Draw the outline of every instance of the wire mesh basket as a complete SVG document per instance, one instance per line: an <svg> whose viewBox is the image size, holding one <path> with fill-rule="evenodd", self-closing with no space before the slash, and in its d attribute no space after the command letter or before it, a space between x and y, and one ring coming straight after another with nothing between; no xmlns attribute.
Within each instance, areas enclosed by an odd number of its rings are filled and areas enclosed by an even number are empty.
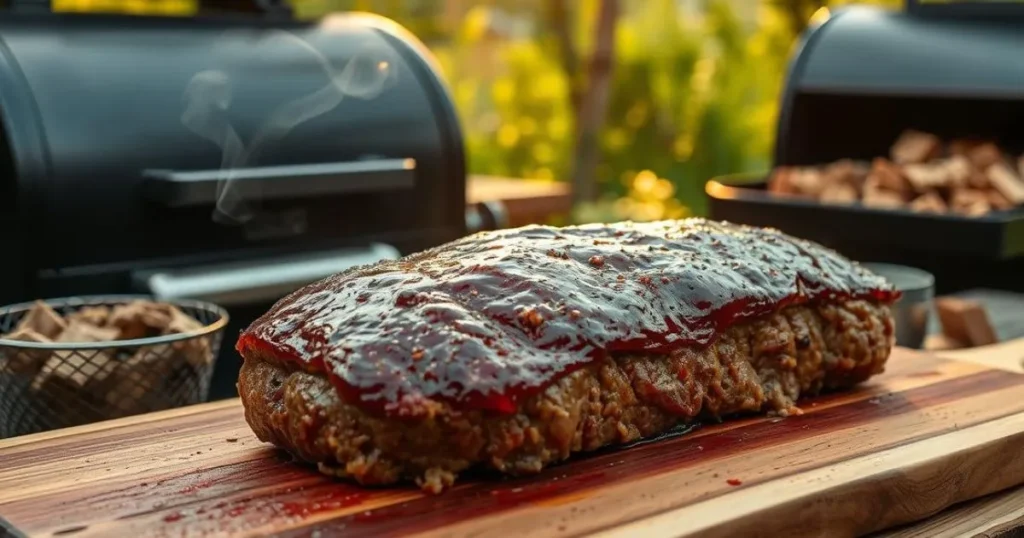
<svg viewBox="0 0 1024 538"><path fill-rule="evenodd" d="M0 439L205 402L224 327L228 320L228 313L218 306L204 302L183 300L160 303L171 305L192 319L197 328L176 334L109 341L79 342L42 342L5 339L35 307L37 303L26 303L0 308ZM110 309L140 301L153 300L142 296L96 296L48 300L43 302L61 316L85 316L104 308Z"/></svg>

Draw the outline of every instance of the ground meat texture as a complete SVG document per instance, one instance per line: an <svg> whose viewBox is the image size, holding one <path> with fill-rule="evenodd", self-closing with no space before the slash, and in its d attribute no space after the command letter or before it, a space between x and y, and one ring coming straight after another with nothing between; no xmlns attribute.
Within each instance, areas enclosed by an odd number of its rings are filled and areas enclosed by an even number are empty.
<svg viewBox="0 0 1024 538"><path fill-rule="evenodd" d="M452 484L460 472L478 465L515 475L534 473L573 454L653 436L682 424L743 413L770 413L784 416L800 412L796 401L827 388L846 388L882 371L893 344L893 322L888 306L861 300L792 307L727 329L710 347L683 347L668 355L634 354L613 356L574 371L518 405L514 413L502 414L479 410L462 410L441 401L428 402L429 412L414 419L390 418L344 401L326 377L256 350L247 351L238 384L247 420L259 439L282 447L301 460L317 464L323 472L372 486L414 479L425 491L438 492Z"/></svg>

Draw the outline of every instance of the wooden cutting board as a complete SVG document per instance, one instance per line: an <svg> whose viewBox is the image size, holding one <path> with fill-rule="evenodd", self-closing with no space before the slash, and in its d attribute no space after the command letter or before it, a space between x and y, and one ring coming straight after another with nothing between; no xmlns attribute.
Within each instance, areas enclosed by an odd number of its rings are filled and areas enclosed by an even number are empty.
<svg viewBox="0 0 1024 538"><path fill-rule="evenodd" d="M367 489L323 477L254 439L235 400L0 441L0 513L10 534L38 536L116 536L251 535L375 537L414 534L426 536L565 536L592 533L605 536L852 536L926 517L952 504L1024 482L1024 375L985 365L897 349L885 374L856 390L806 401L804 415L783 419L751 418L736 420L621 450L602 451L547 470L539 476L518 479L474 478L439 496L428 496L411 487Z"/></svg>

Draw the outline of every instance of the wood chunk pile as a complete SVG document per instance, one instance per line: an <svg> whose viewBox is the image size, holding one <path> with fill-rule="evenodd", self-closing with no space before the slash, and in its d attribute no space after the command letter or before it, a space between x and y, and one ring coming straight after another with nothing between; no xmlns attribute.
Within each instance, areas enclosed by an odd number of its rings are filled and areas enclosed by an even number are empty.
<svg viewBox="0 0 1024 538"><path fill-rule="evenodd" d="M118 341L157 336L189 333L203 328L203 324L169 304L144 301L136 301L111 307L102 306L86 307L65 316L61 315L44 302L38 301L26 314L12 332L1 338L27 342L68 344L69 349L83 343L110 342L110 347L97 350L73 349L55 351L6 348L0 357L8 363L0 366L29 384L26 397L67 419L66 426L141 413L167 407L173 396L166 393L182 383L183 376L193 376L212 365L213 353L207 338L195 338L163 345L124 347Z"/></svg>
<svg viewBox="0 0 1024 538"><path fill-rule="evenodd" d="M925 347L931 350L941 350L988 346L999 342L996 332L983 305L978 301L949 296L936 298L935 307L942 330L940 334L930 335Z"/></svg>
<svg viewBox="0 0 1024 538"><path fill-rule="evenodd" d="M891 147L889 158L876 158L870 163L848 160L841 160L824 166L778 167L769 178L769 192L810 197L822 202L842 204L857 203L876 208L904 208L923 213L951 213L969 216L979 216L1024 205L1024 156L1013 159L994 143L989 141L958 139L946 144L935 135L907 129Z"/></svg>

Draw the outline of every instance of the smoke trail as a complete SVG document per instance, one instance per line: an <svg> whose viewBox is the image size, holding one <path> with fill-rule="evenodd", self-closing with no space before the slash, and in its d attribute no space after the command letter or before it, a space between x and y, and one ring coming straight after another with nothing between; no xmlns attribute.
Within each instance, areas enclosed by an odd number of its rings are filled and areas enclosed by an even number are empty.
<svg viewBox="0 0 1024 538"><path fill-rule="evenodd" d="M184 93L185 107L181 120L186 127L198 135L217 144L222 150L221 170L224 176L218 181L216 207L213 215L214 221L242 223L252 220L257 215L252 203L258 201L258 194L252 185L241 185L235 178L237 169L253 165L264 150L282 139L297 126L334 109L347 97L369 100L376 97L396 82L397 71L391 51L382 45L365 46L354 54L341 70L337 71L327 58L309 43L295 35L281 30L271 30L263 40L279 39L298 46L312 55L327 76L328 83L317 91L281 105L272 111L246 145L231 124L227 114L234 94L228 75L221 70L209 70L198 73L190 80Z"/></svg>
<svg viewBox="0 0 1024 538"><path fill-rule="evenodd" d="M181 118L183 124L196 134L218 145L222 151L220 170L232 170L241 166L246 161L246 150L240 137L230 124L227 113L233 96L229 76L222 71L208 70L196 74L187 85L185 92L186 106ZM220 209L223 207L232 208L235 220L242 222L252 219L252 215L242 199L238 198L236 193L223 190L224 179L218 182L216 209L213 219L218 220L218 214L228 214Z"/></svg>

